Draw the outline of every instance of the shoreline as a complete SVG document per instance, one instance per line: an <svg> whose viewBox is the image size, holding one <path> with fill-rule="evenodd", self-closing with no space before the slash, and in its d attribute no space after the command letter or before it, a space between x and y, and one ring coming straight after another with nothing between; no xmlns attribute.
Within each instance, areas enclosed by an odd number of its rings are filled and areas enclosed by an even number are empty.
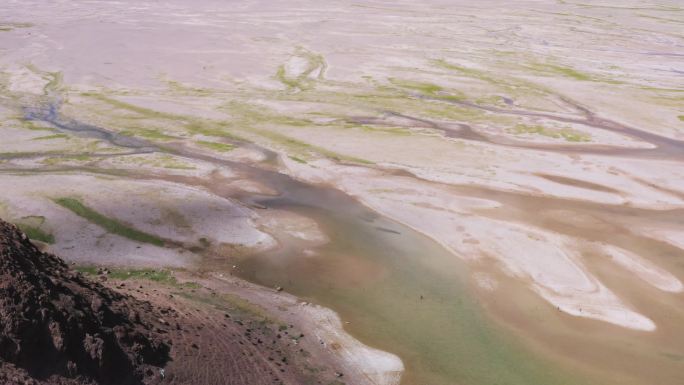
<svg viewBox="0 0 684 385"><path fill-rule="evenodd" d="M362 385L399 385L404 368L403 363L396 355L367 346L344 331L342 322L337 314L333 310L304 301L291 294L257 285L233 276L227 276L221 273L209 273L209 278L198 279L190 275L182 274L178 276L181 282L185 280L197 282L213 290L235 294L262 308L282 321L294 324L301 330L307 330L314 335L315 339L308 338L299 342L309 350L317 351L320 357L325 357L323 361L337 361L344 381Z"/></svg>

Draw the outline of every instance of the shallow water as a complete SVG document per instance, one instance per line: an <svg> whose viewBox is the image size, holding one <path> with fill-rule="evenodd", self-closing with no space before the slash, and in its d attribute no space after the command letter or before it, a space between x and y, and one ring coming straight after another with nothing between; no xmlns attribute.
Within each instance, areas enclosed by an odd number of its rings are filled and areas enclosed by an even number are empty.
<svg viewBox="0 0 684 385"><path fill-rule="evenodd" d="M366 344L400 355L407 369L401 384L575 384L586 383L524 348L515 338L488 322L470 291L468 283L468 268L457 258L429 239L408 228L375 215L350 199L309 203L283 197L259 201L267 207L290 210L314 218L332 239L330 243L317 249L317 255L305 256L295 247L286 246L276 251L250 257L239 262L239 276L269 287L280 286L300 297L336 310L347 323L346 329Z"/></svg>

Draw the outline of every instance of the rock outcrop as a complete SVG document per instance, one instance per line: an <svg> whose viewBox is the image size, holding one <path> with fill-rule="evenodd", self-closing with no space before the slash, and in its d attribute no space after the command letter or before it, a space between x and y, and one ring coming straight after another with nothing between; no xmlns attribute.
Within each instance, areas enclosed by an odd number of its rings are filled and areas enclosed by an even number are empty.
<svg viewBox="0 0 684 385"><path fill-rule="evenodd" d="M151 305L116 292L73 271L58 257L40 251L14 226L0 220L0 384L84 384L125 385L146 384L158 381L161 369L169 359L170 344L165 338L165 326L159 320L156 309Z"/></svg>

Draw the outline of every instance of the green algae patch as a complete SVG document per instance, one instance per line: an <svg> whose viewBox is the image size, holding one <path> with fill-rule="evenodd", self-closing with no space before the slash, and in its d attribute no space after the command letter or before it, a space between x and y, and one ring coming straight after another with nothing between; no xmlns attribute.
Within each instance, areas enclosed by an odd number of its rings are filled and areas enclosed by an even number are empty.
<svg viewBox="0 0 684 385"><path fill-rule="evenodd" d="M523 66L524 68L543 75L552 76L558 76L585 82L591 81L594 82L599 82L611 84L623 84L623 81L616 80L606 76L596 75L580 71L572 67L551 63L546 63L534 62Z"/></svg>
<svg viewBox="0 0 684 385"><path fill-rule="evenodd" d="M559 134L562 137L567 141L572 142L587 142L591 141L590 136L586 134L576 132L569 130L561 130Z"/></svg>
<svg viewBox="0 0 684 385"><path fill-rule="evenodd" d="M156 167L160 167L170 169L193 170L197 168L175 158L171 155L166 154L160 156L156 159L151 160L148 164Z"/></svg>
<svg viewBox="0 0 684 385"><path fill-rule="evenodd" d="M464 76L474 78L489 83L496 84L501 82L501 80L491 76L487 72L451 63L443 59L436 59L438 60L433 60L433 64L437 66L444 69L456 72Z"/></svg>
<svg viewBox="0 0 684 385"><path fill-rule="evenodd" d="M227 152L231 151L236 148L235 147L234 145L230 144L217 142L203 141L197 141L196 143L201 146L215 151L222 152Z"/></svg>
<svg viewBox="0 0 684 385"><path fill-rule="evenodd" d="M307 164L307 160L306 162L305 160L295 156L289 155L288 157L296 162L304 164Z"/></svg>
<svg viewBox="0 0 684 385"><path fill-rule="evenodd" d="M114 219L107 217L102 214L83 204L79 199L65 197L55 199L54 200L55 203L71 211L75 214L101 227L111 233L139 242L152 244L156 246L163 246L165 241L160 238L133 228Z"/></svg>
<svg viewBox="0 0 684 385"><path fill-rule="evenodd" d="M177 159L173 155L167 154L153 156L145 155L136 156L134 155L128 155L120 159L121 162L125 162L142 166L148 166L171 169L193 170L197 168L192 165Z"/></svg>
<svg viewBox="0 0 684 385"><path fill-rule="evenodd" d="M402 89L420 92L424 96L432 97L439 100L450 101L463 101L467 99L463 93L453 90L448 90L434 83L409 80L394 78L389 78L390 83Z"/></svg>
<svg viewBox="0 0 684 385"><path fill-rule="evenodd" d="M29 226L20 223L16 225L32 240L35 240L50 244L54 243L55 239L51 233L46 232L40 228Z"/></svg>
<svg viewBox="0 0 684 385"><path fill-rule="evenodd" d="M48 131L52 132L56 131L53 128L43 125L39 122L34 121L22 118L19 120L21 127L28 130L37 131Z"/></svg>
<svg viewBox="0 0 684 385"><path fill-rule="evenodd" d="M208 136L220 138L229 138L237 141L248 142L245 138L227 130L232 127L232 122L218 122L202 121L196 120L198 121L191 121L184 126L188 133L192 134Z"/></svg>
<svg viewBox="0 0 684 385"><path fill-rule="evenodd" d="M285 66L283 65L282 65L278 67L275 77L278 80L283 84L289 88L302 88L300 81L294 78L289 78L286 74Z"/></svg>
<svg viewBox="0 0 684 385"><path fill-rule="evenodd" d="M475 100L475 103L479 105L487 105L499 107L504 107L506 104L501 96L497 95L490 95L486 96L480 97Z"/></svg>
<svg viewBox="0 0 684 385"><path fill-rule="evenodd" d="M142 137L147 139L160 140L170 140L177 139L177 137L171 136L163 133L157 130L151 129L129 129L118 132L122 135L134 137L137 136Z"/></svg>
<svg viewBox="0 0 684 385"><path fill-rule="evenodd" d="M63 76L62 72L50 72L41 70L37 67L32 64L28 64L24 66L30 71L40 76L46 83L43 87L43 91L44 95L49 96L57 92L62 90L64 88L63 81Z"/></svg>
<svg viewBox="0 0 684 385"><path fill-rule="evenodd" d="M88 154L75 154L71 155L57 156L52 157L48 157L42 160L41 163L47 165L55 165L67 162L74 162L72 161L81 162L86 162L92 160L92 157Z"/></svg>
<svg viewBox="0 0 684 385"><path fill-rule="evenodd" d="M578 71L570 67L563 66L557 65L552 65L547 64L543 68L554 73L567 77L582 81L591 81L592 77L589 75Z"/></svg>
<svg viewBox="0 0 684 385"><path fill-rule="evenodd" d="M44 78L46 78L48 82L43 89L45 94L48 95L59 90L63 87L63 74L60 72L48 72L44 74Z"/></svg>
<svg viewBox="0 0 684 385"><path fill-rule="evenodd" d="M531 125L518 124L510 131L516 134L536 134L557 139L563 139L570 142L589 142L592 138L587 134L565 128L561 129L552 129L539 125L529 126Z"/></svg>
<svg viewBox="0 0 684 385"><path fill-rule="evenodd" d="M133 120L137 121L141 120L161 120L175 123L185 127L191 124L201 121L201 119L152 109L126 102L97 93L83 93L81 95L104 103L119 111L133 113L138 117L127 116L118 118L129 121ZM132 135L138 135L154 139L177 139L176 137L170 136L158 130L145 127L130 127L125 133Z"/></svg>
<svg viewBox="0 0 684 385"><path fill-rule="evenodd" d="M171 270L167 270L165 269L159 270L147 268L139 269L115 268L105 268L92 265L79 265L73 269L85 275L96 275L100 272L106 271L108 278L115 280L121 280L123 281L131 279L149 280L166 285L175 287L194 288L198 288L201 286L194 282L179 283Z"/></svg>
<svg viewBox="0 0 684 385"><path fill-rule="evenodd" d="M102 95L94 93L84 93L83 96L91 97L108 104L117 109L125 110L136 113L142 117L155 119L162 118L160 119L182 120L186 120L183 116L151 109L139 106Z"/></svg>
<svg viewBox="0 0 684 385"><path fill-rule="evenodd" d="M449 106L441 106L434 104L426 108L421 114L426 117L437 118L459 121L465 121L472 122L482 120L483 118L487 118L492 121L492 117L488 117L484 112L474 109L448 105Z"/></svg>
<svg viewBox="0 0 684 385"><path fill-rule="evenodd" d="M26 234L29 238L29 239L51 244L55 242L55 238L50 232L43 228L45 221L45 217L41 216L27 216L14 221L14 224Z"/></svg>
<svg viewBox="0 0 684 385"><path fill-rule="evenodd" d="M8 32L12 31L16 29L30 28L34 26L35 25L31 23L11 22L0 22L0 32Z"/></svg>
<svg viewBox="0 0 684 385"><path fill-rule="evenodd" d="M176 94L186 95L191 96L210 96L216 92L214 90L195 87L190 86L180 82L168 79L162 79L162 81L166 83L170 91Z"/></svg>
<svg viewBox="0 0 684 385"><path fill-rule="evenodd" d="M678 118L679 120L684 122L684 115L679 115Z"/></svg>
<svg viewBox="0 0 684 385"><path fill-rule="evenodd" d="M57 151L46 151L42 152L28 151L24 152L20 151L11 151L9 152L0 152L0 158L7 159L24 158L42 156L48 156L60 153Z"/></svg>
<svg viewBox="0 0 684 385"><path fill-rule="evenodd" d="M222 293L214 295L210 295L201 291L192 290L191 292L186 291L178 292L174 292L174 294L189 300L199 303L211 306L218 310L226 313L237 322L249 322L252 326L263 327L277 324L276 320L272 318L268 311L262 307L238 296L230 293ZM196 284L191 289L198 289L203 286Z"/></svg>
<svg viewBox="0 0 684 385"><path fill-rule="evenodd" d="M313 89L317 80L323 80L325 72L327 68L327 64L323 56L305 49L298 46L292 58L299 58L307 63L301 72L294 74L288 73L286 66L284 65L279 66L275 75L275 79L282 83L289 90L297 90L301 91Z"/></svg>
<svg viewBox="0 0 684 385"><path fill-rule="evenodd" d="M68 137L68 135L64 134L53 134L55 135L50 135L38 137L31 139L34 141L46 140L61 139L67 139Z"/></svg>
<svg viewBox="0 0 684 385"><path fill-rule="evenodd" d="M440 86L432 83L393 78L387 79L394 85L399 87L417 91L427 95L434 95L443 90L444 89Z"/></svg>
<svg viewBox="0 0 684 385"><path fill-rule="evenodd" d="M377 133L387 135L406 136L410 136L413 134L409 128L401 127L389 127L379 126L363 125L355 126L351 128L363 130L362 131L373 133Z"/></svg>

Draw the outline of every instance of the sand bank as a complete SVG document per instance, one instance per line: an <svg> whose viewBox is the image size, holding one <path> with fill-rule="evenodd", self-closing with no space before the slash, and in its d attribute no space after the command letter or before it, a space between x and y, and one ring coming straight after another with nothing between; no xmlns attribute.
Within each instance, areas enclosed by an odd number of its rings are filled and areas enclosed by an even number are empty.
<svg viewBox="0 0 684 385"><path fill-rule="evenodd" d="M315 168L295 162L284 160L291 173L296 177L315 183L333 183L341 189L358 198L366 205L382 214L429 236L448 248L457 256L466 260L476 260L482 258L492 258L499 261L504 270L520 279L530 281L534 290L558 309L572 315L595 319L638 330L651 331L657 327L651 320L626 304L604 285L585 267L575 247L581 240L532 227L475 215L483 209L496 210L500 203L487 200L461 196L450 191L444 186L426 184L409 177L393 176L367 168L343 166L322 161L317 163Z"/></svg>

